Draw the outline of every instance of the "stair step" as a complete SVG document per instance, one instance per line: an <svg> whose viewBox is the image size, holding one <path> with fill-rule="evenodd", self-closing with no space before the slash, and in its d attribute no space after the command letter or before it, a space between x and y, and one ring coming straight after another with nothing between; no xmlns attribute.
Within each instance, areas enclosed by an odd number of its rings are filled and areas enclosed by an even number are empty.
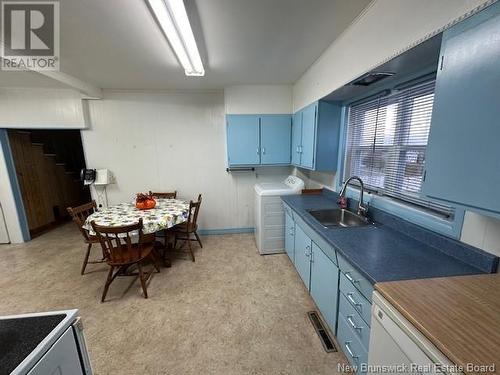
<svg viewBox="0 0 500 375"><path fill-rule="evenodd" d="M31 134L31 131L23 130L17 130L16 132L20 134Z"/></svg>
<svg viewBox="0 0 500 375"><path fill-rule="evenodd" d="M30 144L33 146L43 146L44 144L43 143L33 142Z"/></svg>
<svg viewBox="0 0 500 375"><path fill-rule="evenodd" d="M64 166L67 164L65 163L56 163L56 166Z"/></svg>
<svg viewBox="0 0 500 375"><path fill-rule="evenodd" d="M73 171L66 171L65 174L75 174L75 172Z"/></svg>
<svg viewBox="0 0 500 375"><path fill-rule="evenodd" d="M49 157L55 157L56 155L57 154L48 153L44 153L44 156Z"/></svg>

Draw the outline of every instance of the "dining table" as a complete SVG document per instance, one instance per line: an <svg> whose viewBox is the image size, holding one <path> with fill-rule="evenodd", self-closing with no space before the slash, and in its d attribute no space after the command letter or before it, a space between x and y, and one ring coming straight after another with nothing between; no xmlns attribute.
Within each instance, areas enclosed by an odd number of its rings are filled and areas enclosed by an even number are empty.
<svg viewBox="0 0 500 375"><path fill-rule="evenodd" d="M114 227L135 224L142 218L143 224L143 235L151 234L154 239L154 233L159 232L185 222L188 220L189 206L189 202L177 199L170 199L156 198L156 206L151 209L143 210L136 208L135 202L125 202L110 206L93 213L87 217L82 227L91 235L96 235L90 223L94 221L97 225ZM166 246L166 238L165 240L165 248Z"/></svg>
<svg viewBox="0 0 500 375"><path fill-rule="evenodd" d="M91 223L93 220L98 225L114 227L135 224L142 218L143 222L143 234L149 234L173 227L174 226L186 222L188 218L189 202L177 199L165 199L157 198L155 208L144 210L137 209L134 202L127 202L114 205L100 210L88 216L83 226L91 235L95 235Z"/></svg>

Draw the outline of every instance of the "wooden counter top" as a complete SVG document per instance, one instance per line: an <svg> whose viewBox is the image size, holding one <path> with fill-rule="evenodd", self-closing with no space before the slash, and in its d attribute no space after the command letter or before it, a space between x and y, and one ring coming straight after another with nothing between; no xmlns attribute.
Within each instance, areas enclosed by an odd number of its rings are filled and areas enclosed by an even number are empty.
<svg viewBox="0 0 500 375"><path fill-rule="evenodd" d="M500 274L479 275L387 282L376 283L375 288L439 349L455 364L464 367L467 374L500 374ZM469 369L465 367L470 363L487 366L495 364L494 372Z"/></svg>

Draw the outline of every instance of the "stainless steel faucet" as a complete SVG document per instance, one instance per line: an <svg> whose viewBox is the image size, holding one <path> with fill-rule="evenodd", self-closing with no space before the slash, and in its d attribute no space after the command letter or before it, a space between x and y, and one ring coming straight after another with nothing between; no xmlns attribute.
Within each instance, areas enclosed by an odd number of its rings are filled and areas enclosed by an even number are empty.
<svg viewBox="0 0 500 375"><path fill-rule="evenodd" d="M360 197L358 207L357 214L362 216L365 217L368 211L368 204L364 205L363 199L364 193L364 184L361 178L357 176L350 176L345 182L340 192L339 197L340 199L345 198L345 192L349 183L353 180L357 180L360 184Z"/></svg>

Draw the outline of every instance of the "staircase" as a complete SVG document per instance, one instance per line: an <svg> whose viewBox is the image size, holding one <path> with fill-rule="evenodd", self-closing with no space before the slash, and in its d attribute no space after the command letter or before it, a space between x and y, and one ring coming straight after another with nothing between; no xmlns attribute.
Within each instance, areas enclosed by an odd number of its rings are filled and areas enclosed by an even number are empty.
<svg viewBox="0 0 500 375"><path fill-rule="evenodd" d="M79 177L79 170L85 166L79 131L55 130L41 130L25 131L9 130L9 141L23 200L31 236L35 236L60 223L68 220L67 207L79 205L90 200L90 194L88 189L84 189Z"/></svg>

